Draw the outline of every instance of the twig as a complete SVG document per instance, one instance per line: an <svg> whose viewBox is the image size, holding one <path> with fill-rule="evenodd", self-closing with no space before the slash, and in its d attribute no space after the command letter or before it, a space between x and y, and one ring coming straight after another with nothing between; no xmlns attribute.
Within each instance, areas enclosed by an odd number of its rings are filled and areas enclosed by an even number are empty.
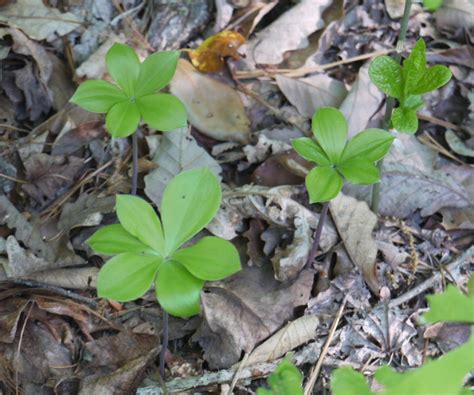
<svg viewBox="0 0 474 395"><path fill-rule="evenodd" d="M389 303L389 307L392 308L400 305L407 302L435 285L439 281L443 278L443 272L450 272L456 282L460 276L460 272L459 270L461 266L469 261L474 259L474 246L471 246L468 250L455 260L446 266L443 270L436 272L433 276L417 286L413 288L404 294L393 300Z"/></svg>
<svg viewBox="0 0 474 395"><path fill-rule="evenodd" d="M313 368L310 374L310 377L305 387L304 395L308 395L312 394L313 388L315 384L326 355L334 337L339 322L342 317L348 297L347 293L343 300L335 318L332 324L326 341L324 345L318 360L316 364Z"/></svg>
<svg viewBox="0 0 474 395"><path fill-rule="evenodd" d="M325 202L323 205L321 213L319 219L316 231L311 249L308 258L306 265L309 268L316 256L320 241L323 227L326 220L327 215L329 207L329 202Z"/></svg>
<svg viewBox="0 0 474 395"><path fill-rule="evenodd" d="M138 149L137 132L132 133L132 179L131 192L132 196L137 194L138 180Z"/></svg>
<svg viewBox="0 0 474 395"><path fill-rule="evenodd" d="M246 352L242 360L239 365L231 384L228 393L228 395L232 395L233 393L233 388L234 390L236 384L240 377L240 374L242 370L246 364L249 357L251 353L250 352Z"/></svg>
<svg viewBox="0 0 474 395"><path fill-rule="evenodd" d="M160 353L159 368L161 377L164 379L165 375L165 362L166 352L168 347L169 335L169 316L167 312L163 308L163 321L162 319L163 332L162 347L160 351Z"/></svg>

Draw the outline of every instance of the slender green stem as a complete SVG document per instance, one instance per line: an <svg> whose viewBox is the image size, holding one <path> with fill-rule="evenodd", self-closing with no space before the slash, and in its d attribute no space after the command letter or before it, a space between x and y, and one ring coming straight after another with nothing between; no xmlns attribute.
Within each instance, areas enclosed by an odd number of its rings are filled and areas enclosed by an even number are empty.
<svg viewBox="0 0 474 395"><path fill-rule="evenodd" d="M322 229L327 217L329 206L329 202L325 202L323 205L320 216L316 231L311 249L308 258L306 265L306 267L310 267L316 256L320 241L322 232Z"/></svg>
<svg viewBox="0 0 474 395"><path fill-rule="evenodd" d="M401 22L399 36L396 46L396 53L393 58L399 63L401 60L401 55L404 50L408 25L412 2L412 0L406 0L405 2L404 13ZM395 105L395 99L391 97L387 97L386 102L386 108L383 121L383 129L388 130L390 126L390 121L393 109ZM377 215L379 211L380 196L381 182L373 185L372 192L371 206L372 210ZM378 162L378 168L381 176L382 176L383 164L383 159Z"/></svg>
<svg viewBox="0 0 474 395"><path fill-rule="evenodd" d="M137 192L138 180L138 147L137 134L136 132L132 134L132 177L131 194L136 196Z"/></svg>
<svg viewBox="0 0 474 395"><path fill-rule="evenodd" d="M163 309L162 325L163 329L162 347L160 352L160 356L159 365L160 374L164 381L165 375L165 358L169 340L169 316L167 312Z"/></svg>

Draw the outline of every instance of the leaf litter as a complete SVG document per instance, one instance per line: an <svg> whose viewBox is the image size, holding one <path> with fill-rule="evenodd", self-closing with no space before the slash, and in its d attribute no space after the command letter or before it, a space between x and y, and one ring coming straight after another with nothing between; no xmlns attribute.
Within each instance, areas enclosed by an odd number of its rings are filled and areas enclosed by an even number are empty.
<svg viewBox="0 0 474 395"><path fill-rule="evenodd" d="M320 214L319 205L310 205L302 181L311 167L291 150L291 139L309 135L309 122L316 108L338 106L348 120L350 138L361 129L381 126L385 104L383 96L370 81L367 70L373 56L394 51L402 3L370 1L354 5L333 1L270 2L216 1L216 17L206 1L162 4L123 2L48 2L20 0L0 4L2 83L0 91L0 178L0 354L0 392L38 393L46 388L57 393L145 393L140 386L160 394L156 363L164 319L151 291L138 301L121 304L96 298L95 279L105 257L94 255L84 242L99 226L117 223L113 195L130 189L131 154L128 139L109 139L102 116L83 112L67 103L79 80L107 78L103 56L114 41L129 44L144 57L155 49L190 48L205 74L192 66L193 55L184 53L169 90L186 104L191 128L162 134L139 126L139 194L158 206L167 181L180 171L207 165L219 177L224 190L220 212L205 231L232 241L240 252L243 271L224 281L207 283L202 295L202 314L192 319L171 319L173 346L167 351L167 386L181 391L222 392L240 370L236 391L250 393L290 350L305 375L315 363L341 302L346 298L346 308L327 353L314 390L327 391L331 368L344 363L370 371L390 361L401 370L422 365L424 356L436 357L467 341L466 327L445 324L422 327L417 319L426 306L426 288L417 291L423 282L440 278L439 273L474 241L473 173L472 52L467 37L459 30L472 28L473 10L468 1L450 0L432 14L417 5L410 19L407 46L409 50L421 34L428 44L427 62L448 65L455 78L443 89L426 97L427 104L420 116L420 132L415 136L399 135L383 165L380 217L369 210L370 189L350 186L332 202L316 260L310 268L305 264ZM468 277L470 252L454 271L458 285ZM228 32L235 41L213 40L213 33ZM432 280L430 291L440 291L442 283ZM393 308L387 305L403 297L408 301ZM210 59L212 70L201 66Z"/></svg>

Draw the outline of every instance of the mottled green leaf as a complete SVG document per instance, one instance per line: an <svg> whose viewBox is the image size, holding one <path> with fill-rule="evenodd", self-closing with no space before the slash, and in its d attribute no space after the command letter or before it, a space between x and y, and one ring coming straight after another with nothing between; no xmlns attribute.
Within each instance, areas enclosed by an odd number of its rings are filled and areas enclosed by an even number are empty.
<svg viewBox="0 0 474 395"><path fill-rule="evenodd" d="M140 119L140 114L135 103L129 100L115 104L108 112L106 118L106 125L108 130L114 138L121 138L126 137L134 133L138 126Z"/></svg>
<svg viewBox="0 0 474 395"><path fill-rule="evenodd" d="M325 202L329 201L338 195L342 188L343 184L342 178L334 168L330 167L316 167L310 171L306 177L306 187L308 191L311 203Z"/></svg>
<svg viewBox="0 0 474 395"><path fill-rule="evenodd" d="M426 69L426 46L424 40L420 38L416 43L410 54L407 59L404 60L403 65L402 73L404 81L404 94L408 95L416 86Z"/></svg>
<svg viewBox="0 0 474 395"><path fill-rule="evenodd" d="M133 49L125 44L115 43L109 50L106 55L106 62L109 73L111 76L129 97L133 97L136 84L140 70L140 63L138 57Z"/></svg>
<svg viewBox="0 0 474 395"><path fill-rule="evenodd" d="M324 107L317 110L312 120L312 128L316 139L323 149L330 161L334 164L338 162L343 151L346 143L348 129L347 122L343 114L338 109L330 107Z"/></svg>
<svg viewBox="0 0 474 395"><path fill-rule="evenodd" d="M179 99L172 95L160 93L144 96L137 99L137 104L140 112L145 122L153 128L162 131L170 131L187 126L187 115L185 107Z"/></svg>
<svg viewBox="0 0 474 395"><path fill-rule="evenodd" d="M154 279L156 273L162 261L162 257L156 256L141 255L130 253L124 253L113 257L102 267L99 273L97 281L97 288L99 297L106 298L122 302L134 300L142 296L150 287Z"/></svg>
<svg viewBox="0 0 474 395"><path fill-rule="evenodd" d="M141 65L137 84L136 93L137 97L148 95L155 93L169 84L176 70L178 60L180 55L180 51L164 51L160 52L157 52L147 57Z"/></svg>
<svg viewBox="0 0 474 395"><path fill-rule="evenodd" d="M69 101L88 111L95 113L107 113L114 104L128 100L126 95L114 85L106 81L100 80L89 80L91 81L86 81L80 85Z"/></svg>
<svg viewBox="0 0 474 395"><path fill-rule="evenodd" d="M452 76L452 74L449 68L445 66L441 65L436 65L426 70L418 81L414 88L410 90L410 94L417 95L421 95L435 90L439 88L448 83Z"/></svg>
<svg viewBox="0 0 474 395"><path fill-rule="evenodd" d="M291 143L296 152L302 157L308 161L312 161L316 163L321 166L327 166L331 164L327 156L322 148L317 141L306 137L301 138L293 139Z"/></svg>
<svg viewBox="0 0 474 395"><path fill-rule="evenodd" d="M408 108L404 108L398 107L393 111L392 115L391 120L395 129L396 129L400 132L409 133L413 134L417 132L418 126L418 120L417 116L416 111L412 110Z"/></svg>
<svg viewBox="0 0 474 395"><path fill-rule="evenodd" d="M168 261L161 266L156 279L156 292L157 298L161 306L171 315L179 317L189 317L200 313L200 292L205 282L197 278L191 274L179 263L175 261Z"/></svg>
<svg viewBox="0 0 474 395"><path fill-rule="evenodd" d="M232 243L217 237L205 237L197 243L190 247L179 250L172 255L173 260L179 262L194 276L203 280L213 281L220 280L237 272L241 269L239 253Z"/></svg>
<svg viewBox="0 0 474 395"><path fill-rule="evenodd" d="M354 136L347 144L343 152L341 159L341 164L352 159L363 159L369 162L374 162L379 160L385 156L389 151L394 138L389 132L381 129L371 128L372 129L367 129Z"/></svg>
<svg viewBox="0 0 474 395"><path fill-rule="evenodd" d="M369 76L372 82L383 92L389 96L397 98L401 98L402 76L402 70L400 65L395 60L388 56L379 56L372 61L369 68Z"/></svg>
<svg viewBox="0 0 474 395"><path fill-rule="evenodd" d="M380 181L380 176L378 168L373 163L368 161L364 159L353 158L337 166L337 168L343 175L348 181L354 184L372 184Z"/></svg>

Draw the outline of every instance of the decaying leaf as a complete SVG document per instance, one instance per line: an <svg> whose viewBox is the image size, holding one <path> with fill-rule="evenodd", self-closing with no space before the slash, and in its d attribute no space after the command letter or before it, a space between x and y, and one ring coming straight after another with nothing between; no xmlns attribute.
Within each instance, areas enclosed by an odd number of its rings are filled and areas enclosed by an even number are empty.
<svg viewBox="0 0 474 395"><path fill-rule="evenodd" d="M469 0L444 0L442 6L434 15L438 29L455 29L461 27L468 29L474 26L474 4Z"/></svg>
<svg viewBox="0 0 474 395"><path fill-rule="evenodd" d="M188 114L189 122L204 134L219 140L247 143L250 132L250 123L239 95L236 91L229 86L200 73L188 61L180 60L174 77L170 85L170 91L185 104Z"/></svg>
<svg viewBox="0 0 474 395"><path fill-rule="evenodd" d="M189 56L192 63L200 72L215 72L219 71L225 67L225 57L231 57L236 60L241 59L237 49L245 42L245 38L240 33L233 31L222 31L208 38L200 45L195 49L189 51Z"/></svg>
<svg viewBox="0 0 474 395"><path fill-rule="evenodd" d="M252 351L245 364L250 365L261 362L273 361L281 357L290 351L316 338L317 330L319 323L319 318L314 315L305 315L289 323L277 332L271 337Z"/></svg>
<svg viewBox="0 0 474 395"><path fill-rule="evenodd" d="M343 83L324 74L319 74L299 79L287 77L280 75L276 75L276 80L279 87L285 96L298 110L301 115L307 118L312 118L313 114L318 108L326 106L339 107L346 96L347 92Z"/></svg>
<svg viewBox="0 0 474 395"><path fill-rule="evenodd" d="M367 283L373 292L378 294L380 285L376 275L376 268L375 261L377 253L377 246L373 237L372 233L377 223L377 219L376 215L372 213L366 203L340 193L330 204L330 211L336 227L347 251L353 262L362 272Z"/></svg>
<svg viewBox="0 0 474 395"><path fill-rule="evenodd" d="M259 218L274 226L285 228L295 229L293 242L284 248L277 247L272 261L276 278L282 281L293 279L305 264L311 246L313 231L317 226L319 215L310 210L292 198L297 189L287 186L269 188L258 186L247 186L223 193L221 208L215 218L207 227L211 232L220 237L231 239L237 235L237 231L242 230L242 220L246 218ZM325 251L335 244L337 236L333 226L328 220L324 225L320 244L320 248Z"/></svg>
<svg viewBox="0 0 474 395"><path fill-rule="evenodd" d="M261 341L268 337L293 316L294 309L305 304L310 296L314 273L309 270L301 272L298 278L290 284L282 284L274 279L272 268L268 265L260 267L244 267L242 271L228 279L219 282L209 283L202 296L204 322L196 333L194 339L200 343L204 350L204 358L208 361L211 368L224 368L236 363L240 358L242 350L249 352Z"/></svg>
<svg viewBox="0 0 474 395"><path fill-rule="evenodd" d="M448 129L445 134L445 138L450 148L456 153L460 155L471 157L474 157L474 149L473 149L469 147L450 129Z"/></svg>
<svg viewBox="0 0 474 395"><path fill-rule="evenodd" d="M153 144L159 146L153 156L153 163L158 166L145 177L145 193L153 202L159 206L161 202L162 195L167 184L180 172L200 167L207 167L220 177L221 167L205 150L197 144L187 128L183 128L176 131L158 136L152 136L147 140L153 139L157 140Z"/></svg>

